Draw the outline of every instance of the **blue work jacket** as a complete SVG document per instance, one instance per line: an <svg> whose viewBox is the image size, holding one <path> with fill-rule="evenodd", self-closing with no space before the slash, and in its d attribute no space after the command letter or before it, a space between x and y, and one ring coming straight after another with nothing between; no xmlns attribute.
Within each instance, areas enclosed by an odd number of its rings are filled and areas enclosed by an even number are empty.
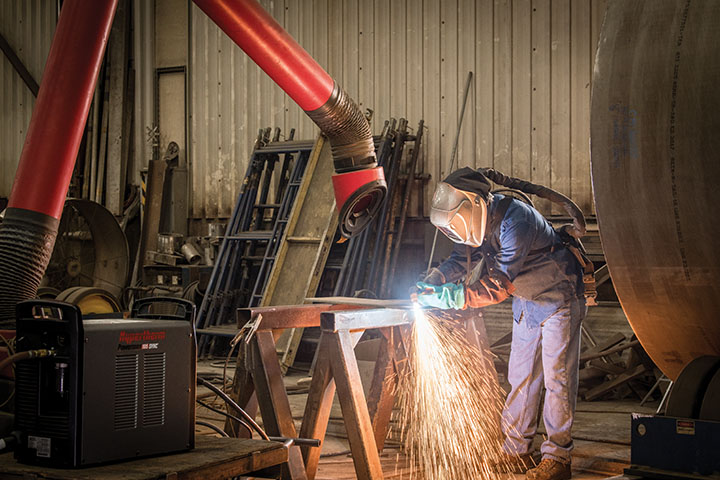
<svg viewBox="0 0 720 480"><path fill-rule="evenodd" d="M484 275L502 277L513 284L513 311L515 322L525 317L530 325L538 325L558 310L568 305L571 299L585 297L580 263L562 243L560 236L539 212L524 202L512 199L501 221L495 230L486 234L487 245L475 248L457 244L450 257L438 266L448 282L465 280L468 273L468 252L470 256L470 270L484 257L487 265ZM503 195L495 194L488 207L488 219L492 219ZM471 290L474 285L465 285Z"/></svg>

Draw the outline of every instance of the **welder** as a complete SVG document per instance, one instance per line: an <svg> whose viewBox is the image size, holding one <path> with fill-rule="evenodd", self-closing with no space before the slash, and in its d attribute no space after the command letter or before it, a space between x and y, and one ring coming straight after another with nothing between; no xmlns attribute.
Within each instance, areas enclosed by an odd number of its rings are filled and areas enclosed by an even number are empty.
<svg viewBox="0 0 720 480"><path fill-rule="evenodd" d="M508 377L511 388L503 412L504 449L508 462L515 473L526 473L529 480L565 480L571 477L572 428L577 395L581 323L586 313L586 287L588 262L577 239L585 233L585 223L579 208L568 198L548 188L511 178L489 169L474 170L466 167L453 172L438 184L432 201L430 221L457 245L450 256L418 283L418 301L421 305L445 309L477 308L499 303L512 296L513 328ZM574 216L575 224L556 231L535 208L511 195L492 194L489 176L492 180L560 203ZM537 420L543 384L546 388L543 415L547 436L541 447L542 461L533 468L532 443L537 430Z"/></svg>

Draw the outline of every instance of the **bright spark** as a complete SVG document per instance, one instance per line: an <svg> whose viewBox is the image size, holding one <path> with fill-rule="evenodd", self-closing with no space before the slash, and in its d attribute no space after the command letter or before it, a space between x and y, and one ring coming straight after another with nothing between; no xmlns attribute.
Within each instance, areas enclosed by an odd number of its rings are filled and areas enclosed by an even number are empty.
<svg viewBox="0 0 720 480"><path fill-rule="evenodd" d="M494 480L500 476L498 471L508 471L506 456L502 452L501 414L503 403L503 394L497 382L490 352L483 354L465 338L465 332L458 325L439 317L433 316L416 306L414 312L415 318L408 355L409 366L400 379L400 418L403 444L412 465L416 465L425 480L447 480L470 479Z"/></svg>

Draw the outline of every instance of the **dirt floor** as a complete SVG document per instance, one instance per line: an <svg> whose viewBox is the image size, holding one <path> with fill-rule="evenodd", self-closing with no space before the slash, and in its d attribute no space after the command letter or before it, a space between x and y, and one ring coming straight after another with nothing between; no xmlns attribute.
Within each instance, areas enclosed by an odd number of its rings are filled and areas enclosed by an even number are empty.
<svg viewBox="0 0 720 480"><path fill-rule="evenodd" d="M654 413L657 402L640 406L639 400L578 402L574 430L575 448L573 452L573 470L575 479L588 479L607 478L621 474L630 461L630 416L631 412ZM322 449L322 456L317 476L317 480L350 480L356 478L343 425L342 413L336 399L332 412L327 436ZM418 473L412 473L391 432L381 457L385 479L423 479ZM285 379L294 419L299 429L307 394L307 377L304 373L292 372ZM222 377L222 361L211 362L205 361L200 363L198 373L204 376ZM198 406L197 417L220 425L224 422L220 415ZM542 426L534 442L538 451L543 439L544 430ZM214 434L204 427L198 427L197 434ZM232 371L225 373L232 378ZM525 475L515 475L521 479Z"/></svg>

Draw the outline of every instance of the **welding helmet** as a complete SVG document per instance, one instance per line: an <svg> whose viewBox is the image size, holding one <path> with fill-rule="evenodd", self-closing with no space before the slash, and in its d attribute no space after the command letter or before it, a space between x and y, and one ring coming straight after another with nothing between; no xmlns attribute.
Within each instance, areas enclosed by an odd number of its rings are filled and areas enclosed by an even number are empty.
<svg viewBox="0 0 720 480"><path fill-rule="evenodd" d="M431 223L451 240L456 243L477 247L482 244L487 223L487 200L490 188L490 182L484 175L468 167L455 171L438 184L432 200L430 218Z"/></svg>

